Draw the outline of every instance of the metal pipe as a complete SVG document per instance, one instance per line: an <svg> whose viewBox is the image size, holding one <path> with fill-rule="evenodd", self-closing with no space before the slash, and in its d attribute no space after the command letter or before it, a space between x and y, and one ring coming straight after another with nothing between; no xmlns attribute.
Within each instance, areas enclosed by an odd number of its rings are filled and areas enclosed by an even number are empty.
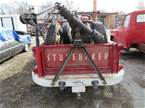
<svg viewBox="0 0 145 108"><path fill-rule="evenodd" d="M35 28L36 32L36 45L38 48L40 43L39 38L39 28L37 24L36 24Z"/></svg>
<svg viewBox="0 0 145 108"><path fill-rule="evenodd" d="M106 40L104 35L103 35L97 31L91 29L83 23L82 22L81 20L80 20L76 17L68 10L63 6L62 6L58 3L56 3L56 6L59 11L60 15L64 17L66 19L67 19L69 23L73 30L74 30L78 27L82 30L79 32L87 33L91 35L90 37L93 41L94 40L95 43L104 43L108 41Z"/></svg>
<svg viewBox="0 0 145 108"><path fill-rule="evenodd" d="M40 29L40 31L41 33L44 27L46 23L47 24L48 19L49 21L50 16L54 11L56 7L50 12L50 15L48 16Z"/></svg>
<svg viewBox="0 0 145 108"><path fill-rule="evenodd" d="M52 6L54 7L51 7L47 9L46 10L39 13L36 15L38 16L52 9L56 7L57 6Z"/></svg>

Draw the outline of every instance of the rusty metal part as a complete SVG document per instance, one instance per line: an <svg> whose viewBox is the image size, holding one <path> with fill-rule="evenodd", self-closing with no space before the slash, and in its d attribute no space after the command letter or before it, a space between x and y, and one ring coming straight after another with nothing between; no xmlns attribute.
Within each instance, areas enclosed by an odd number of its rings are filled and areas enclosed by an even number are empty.
<svg viewBox="0 0 145 108"><path fill-rule="evenodd" d="M58 3L56 3L56 6L59 11L60 15L64 17L66 19L67 19L70 24L70 26L71 26L73 30L78 27L80 27L81 31L80 29L80 33L83 35L84 34L89 34L89 38L91 39L96 43L106 43L107 41L104 35L103 35L99 32L95 30L93 30L88 27L83 23L82 22L81 20L80 20L76 17L68 10L63 6L62 6Z"/></svg>

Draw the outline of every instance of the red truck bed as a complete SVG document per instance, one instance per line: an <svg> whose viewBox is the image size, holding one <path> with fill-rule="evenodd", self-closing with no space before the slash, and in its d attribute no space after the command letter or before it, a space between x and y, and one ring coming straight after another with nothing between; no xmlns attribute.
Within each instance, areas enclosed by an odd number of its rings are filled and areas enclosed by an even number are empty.
<svg viewBox="0 0 145 108"><path fill-rule="evenodd" d="M38 70L37 72L37 69L35 69L36 74L38 72L38 75L39 77L47 75L52 75L57 73L60 66L63 62L67 55L69 51L73 46L74 45L41 45L41 46L36 48L36 47L33 48L34 54L36 57L37 66ZM100 72L105 73L115 73L119 71L119 60L120 48L117 44L113 43L109 43L105 44L93 44L85 45L85 47L89 53L89 54L96 65L100 71ZM86 56L82 51L81 49L76 49L73 54L70 60L64 69L64 73L62 74L84 74L95 73ZM37 52L37 53L34 52L38 51Z"/></svg>

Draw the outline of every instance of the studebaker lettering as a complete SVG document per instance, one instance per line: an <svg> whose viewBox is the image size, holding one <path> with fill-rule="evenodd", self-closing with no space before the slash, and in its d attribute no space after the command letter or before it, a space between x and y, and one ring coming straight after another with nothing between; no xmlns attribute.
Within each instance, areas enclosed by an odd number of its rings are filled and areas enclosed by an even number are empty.
<svg viewBox="0 0 145 108"><path fill-rule="evenodd" d="M52 62L59 61L61 62L64 61L65 57L66 59L67 54L47 54L47 59L48 63L50 60L51 62L54 61ZM92 60L96 61L97 60L98 61L103 60L107 60L108 58L108 54L109 56L108 52L103 53L99 52L97 53L93 53L89 56L91 56ZM71 60L75 62L76 61L86 61L87 60L87 56L86 56L82 53L77 53L79 54L73 53L72 56Z"/></svg>

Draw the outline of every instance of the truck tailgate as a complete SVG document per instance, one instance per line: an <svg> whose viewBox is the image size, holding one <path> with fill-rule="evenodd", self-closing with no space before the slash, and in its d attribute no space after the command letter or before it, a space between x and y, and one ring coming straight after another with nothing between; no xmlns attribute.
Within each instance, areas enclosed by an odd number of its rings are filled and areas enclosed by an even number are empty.
<svg viewBox="0 0 145 108"><path fill-rule="evenodd" d="M103 73L114 73L118 71L119 59L120 49L118 45L113 43L108 43L106 44L93 44L85 45L85 47L89 53L89 54L96 65L100 70ZM59 70L60 67L67 55L70 50L73 46L74 45L41 45L40 48L40 54L42 63L38 63L36 64L42 65L42 75L46 75L50 74L51 75L56 74ZM95 73L95 72L89 62L86 55L85 55L81 49L82 48L79 48L75 50L71 58L66 66L65 66L63 75L64 74L82 74ZM37 60L35 61L37 62Z"/></svg>

